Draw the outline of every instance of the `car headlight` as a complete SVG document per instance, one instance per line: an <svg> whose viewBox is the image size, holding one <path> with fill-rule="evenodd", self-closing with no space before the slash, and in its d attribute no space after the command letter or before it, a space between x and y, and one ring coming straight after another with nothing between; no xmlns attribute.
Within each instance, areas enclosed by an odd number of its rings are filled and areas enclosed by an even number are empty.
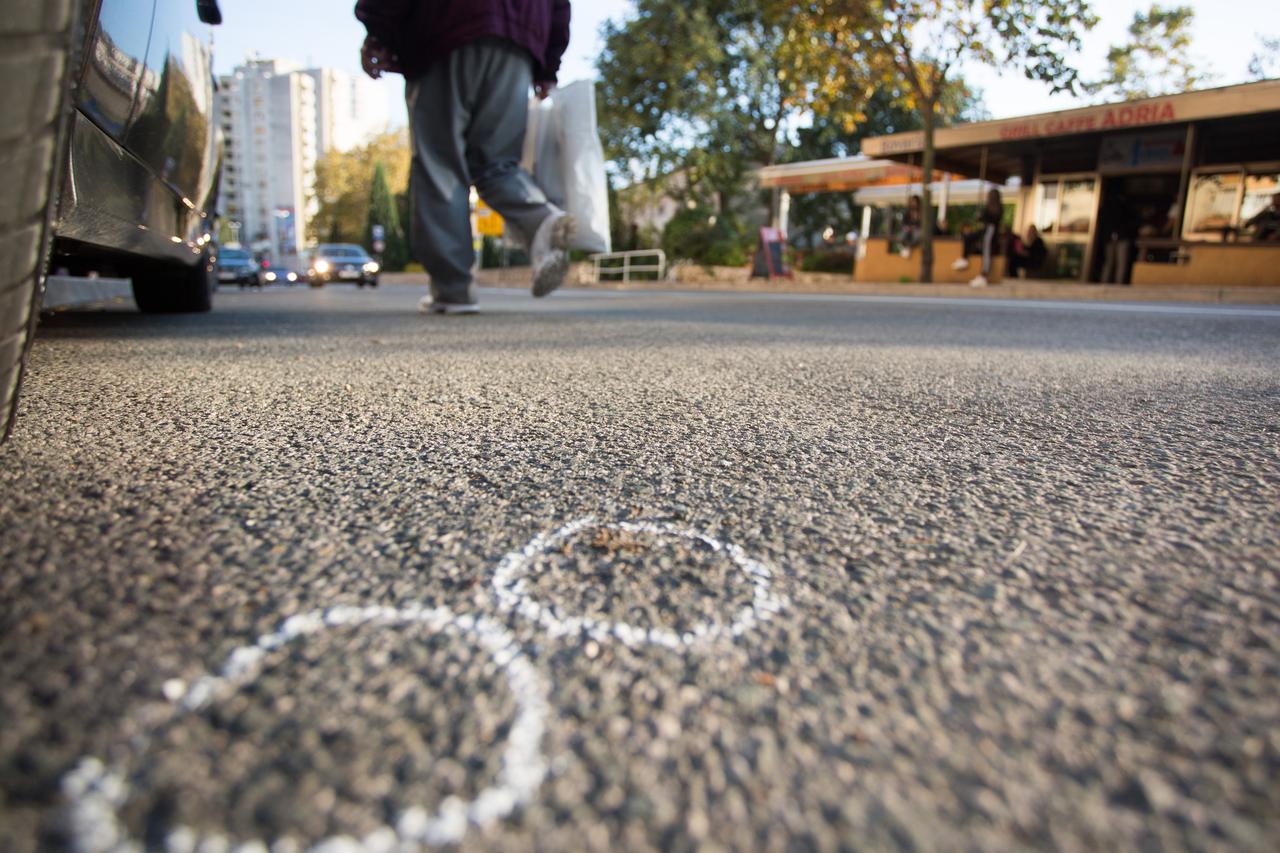
<svg viewBox="0 0 1280 853"><path fill-rule="evenodd" d="M268 272L265 276L266 281L273 282L277 280L277 274L273 272Z"/></svg>
<svg viewBox="0 0 1280 853"><path fill-rule="evenodd" d="M331 266L328 261L321 259L322 260L317 260L314 267L316 272L322 274L329 272Z"/></svg>
<svg viewBox="0 0 1280 853"><path fill-rule="evenodd" d="M297 281L297 275L293 272L289 272L287 276L288 281L293 282Z"/></svg>
<svg viewBox="0 0 1280 853"><path fill-rule="evenodd" d="M370 273L377 273L380 268L378 263L374 262L370 262L365 264L363 268L365 272Z"/></svg>

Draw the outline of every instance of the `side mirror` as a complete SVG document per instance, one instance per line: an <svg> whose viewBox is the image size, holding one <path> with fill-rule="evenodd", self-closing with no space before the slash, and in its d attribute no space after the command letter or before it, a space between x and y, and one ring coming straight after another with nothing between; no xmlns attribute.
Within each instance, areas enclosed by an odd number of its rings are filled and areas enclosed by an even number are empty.
<svg viewBox="0 0 1280 853"><path fill-rule="evenodd" d="M218 25L222 23L222 15L217 0L196 0L197 11L200 20L207 24L214 25Z"/></svg>

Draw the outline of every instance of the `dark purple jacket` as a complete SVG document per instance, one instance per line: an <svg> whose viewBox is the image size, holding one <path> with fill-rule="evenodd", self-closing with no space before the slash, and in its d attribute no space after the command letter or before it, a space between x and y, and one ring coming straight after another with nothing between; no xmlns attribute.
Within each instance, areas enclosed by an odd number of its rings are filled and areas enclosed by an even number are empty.
<svg viewBox="0 0 1280 853"><path fill-rule="evenodd" d="M399 57L405 77L411 78L423 73L434 61L479 38L493 36L504 38L528 50L535 61L534 77L536 82L556 82L563 54L569 44L570 0L358 0L355 10L356 17L364 23L370 35L392 49Z"/></svg>

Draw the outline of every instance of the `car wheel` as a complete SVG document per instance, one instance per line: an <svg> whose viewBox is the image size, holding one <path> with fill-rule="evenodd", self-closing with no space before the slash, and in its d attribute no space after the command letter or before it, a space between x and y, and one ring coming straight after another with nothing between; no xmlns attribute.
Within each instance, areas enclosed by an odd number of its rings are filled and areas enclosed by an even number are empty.
<svg viewBox="0 0 1280 853"><path fill-rule="evenodd" d="M0 442L7 439L12 429L23 374L38 319L52 231L51 222L65 151L69 111L70 67L82 4L73 0L55 2L10 4L0 25L0 91L7 92L5 121L0 124L0 172L5 182L0 205L0 355Z"/></svg>
<svg viewBox="0 0 1280 853"><path fill-rule="evenodd" d="M178 265L156 264L138 268L133 272L132 279L134 299L140 310L145 313L201 313L211 311L215 281L214 262L207 248L202 253L197 265L190 268Z"/></svg>

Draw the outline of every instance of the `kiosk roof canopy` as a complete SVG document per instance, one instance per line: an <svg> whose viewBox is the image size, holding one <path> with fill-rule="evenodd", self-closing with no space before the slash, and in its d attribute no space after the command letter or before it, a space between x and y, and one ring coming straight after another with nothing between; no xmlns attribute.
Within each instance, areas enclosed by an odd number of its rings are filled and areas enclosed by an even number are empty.
<svg viewBox="0 0 1280 853"><path fill-rule="evenodd" d="M923 175L919 168L890 160L879 160L857 156L771 166L760 169L757 173L761 186L767 188L777 187L796 194L830 192L847 192L875 186L892 186L919 183Z"/></svg>
<svg viewBox="0 0 1280 853"><path fill-rule="evenodd" d="M1028 154L1060 151L1069 160L1070 151L1085 136L1134 131L1269 113L1280 113L1280 79L1134 101L955 126L938 130L934 136L939 168L969 176L1001 181L1012 175L1025 175ZM918 161L924 145L923 133L918 131L865 139L862 145L864 155L909 163Z"/></svg>

